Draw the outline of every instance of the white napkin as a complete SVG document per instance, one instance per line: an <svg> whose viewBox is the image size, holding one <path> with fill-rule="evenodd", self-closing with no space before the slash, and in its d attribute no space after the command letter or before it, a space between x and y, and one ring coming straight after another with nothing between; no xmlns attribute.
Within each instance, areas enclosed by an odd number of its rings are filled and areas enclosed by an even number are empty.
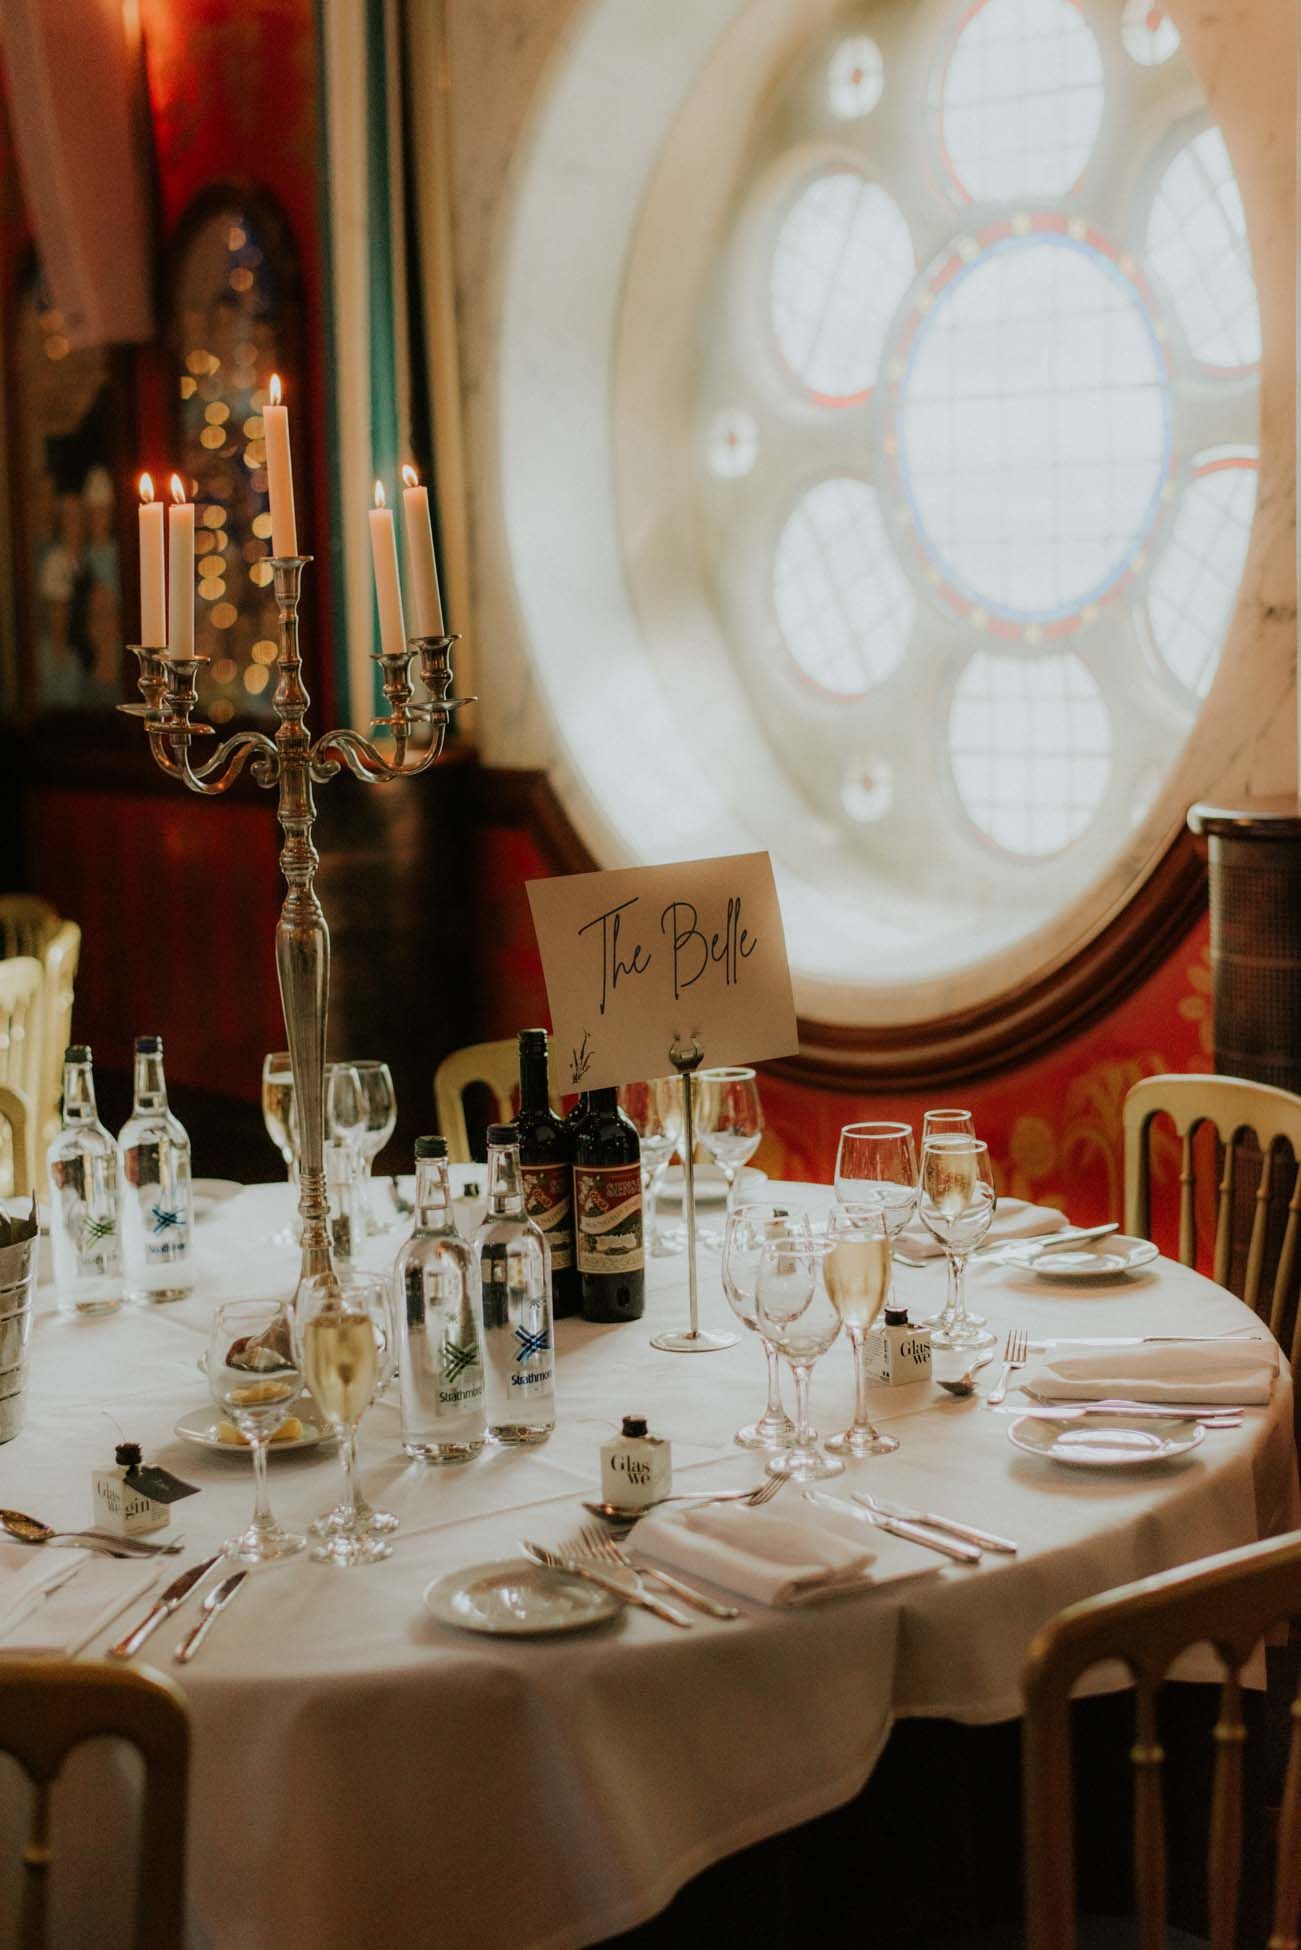
<svg viewBox="0 0 1301 1950"><path fill-rule="evenodd" d="M1066 1214L1060 1210L1009 1197L999 1198L989 1231L980 1243L984 1245L1030 1238L1064 1229L1070 1223ZM940 1257L944 1250L919 1219L914 1219L894 1241L903 1252L916 1257Z"/></svg>
<svg viewBox="0 0 1301 1950"><path fill-rule="evenodd" d="M877 1553L818 1521L811 1511L797 1519L731 1502L650 1517L639 1522L634 1537L635 1553L770 1606L793 1606L841 1591L863 1588ZM873 1534L862 1528L865 1540Z"/></svg>
<svg viewBox="0 0 1301 1950"><path fill-rule="evenodd" d="M88 1551L49 1547L13 1547L37 1562L9 1569L9 1547L0 1546L0 1657L73 1657L119 1614L150 1590L160 1575L158 1563L103 1557Z"/></svg>
<svg viewBox="0 0 1301 1950"><path fill-rule="evenodd" d="M1059 1401L1082 1401L1117 1398L1151 1403L1208 1404L1227 1402L1250 1405L1268 1402L1278 1368L1278 1348L1262 1331L1261 1339L1184 1345L1150 1345L1124 1348L1047 1352L1043 1360L1017 1378L1026 1390Z"/></svg>

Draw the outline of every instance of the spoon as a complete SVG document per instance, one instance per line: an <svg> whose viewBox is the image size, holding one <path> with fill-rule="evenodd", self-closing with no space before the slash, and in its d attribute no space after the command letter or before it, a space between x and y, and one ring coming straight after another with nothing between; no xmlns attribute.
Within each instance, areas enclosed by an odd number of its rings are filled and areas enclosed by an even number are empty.
<svg viewBox="0 0 1301 1950"><path fill-rule="evenodd" d="M978 1359L957 1379L947 1379L936 1377L937 1385L953 1396L964 1399L974 1393L974 1375L993 1360L993 1353L987 1353Z"/></svg>
<svg viewBox="0 0 1301 1950"><path fill-rule="evenodd" d="M118 1555L139 1555L172 1554L183 1548L179 1539L163 1544L130 1537L120 1537L96 1530L59 1532L38 1520L11 1509L0 1509L0 1525L8 1533L23 1543L42 1545L58 1540L77 1540L92 1548Z"/></svg>

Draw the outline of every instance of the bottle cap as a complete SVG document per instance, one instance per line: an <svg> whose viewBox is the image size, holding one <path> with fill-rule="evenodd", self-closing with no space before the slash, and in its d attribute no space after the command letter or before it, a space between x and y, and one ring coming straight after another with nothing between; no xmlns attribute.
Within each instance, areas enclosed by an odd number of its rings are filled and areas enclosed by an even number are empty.
<svg viewBox="0 0 1301 1950"><path fill-rule="evenodd" d="M83 1044L66 1046L64 1062L82 1063L91 1061L91 1046Z"/></svg>
<svg viewBox="0 0 1301 1950"><path fill-rule="evenodd" d="M158 1055L162 1053L162 1038L154 1034L136 1037L134 1046L136 1053L142 1055Z"/></svg>
<svg viewBox="0 0 1301 1950"><path fill-rule="evenodd" d="M517 1144L517 1135L514 1125L509 1123L496 1123L488 1126L486 1136L488 1146L499 1147Z"/></svg>
<svg viewBox="0 0 1301 1950"><path fill-rule="evenodd" d="M909 1319L906 1305L885 1308L884 1324L888 1326L901 1326L909 1324Z"/></svg>
<svg viewBox="0 0 1301 1950"><path fill-rule="evenodd" d="M548 1031L540 1028L530 1028L518 1031L518 1041L521 1052L545 1053L547 1049Z"/></svg>
<svg viewBox="0 0 1301 1950"><path fill-rule="evenodd" d="M648 1423L646 1418L641 1416L626 1416L622 1418L622 1434L627 1437L645 1437L648 1432Z"/></svg>
<svg viewBox="0 0 1301 1950"><path fill-rule="evenodd" d="M446 1159L448 1151L447 1139L439 1135L419 1136L414 1143L414 1155L416 1159Z"/></svg>
<svg viewBox="0 0 1301 1950"><path fill-rule="evenodd" d="M142 1450L139 1444L132 1442L122 1442L115 1447L115 1462L119 1465L125 1467L138 1467L142 1461Z"/></svg>

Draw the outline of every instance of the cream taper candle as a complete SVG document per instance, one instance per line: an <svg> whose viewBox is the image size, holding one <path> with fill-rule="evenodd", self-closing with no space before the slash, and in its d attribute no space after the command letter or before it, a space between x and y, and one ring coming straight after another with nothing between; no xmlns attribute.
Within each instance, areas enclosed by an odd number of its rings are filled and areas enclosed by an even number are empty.
<svg viewBox="0 0 1301 1950"><path fill-rule="evenodd" d="M278 374L272 374L269 386L269 402L262 411L272 535L272 556L282 558L297 557L298 549L290 441L287 407L281 403L281 384Z"/></svg>
<svg viewBox="0 0 1301 1950"><path fill-rule="evenodd" d="M140 641L142 646L153 649L165 648L167 631L164 526L164 507L156 498L151 475L146 472L140 476L139 491L140 602L141 606Z"/></svg>
<svg viewBox="0 0 1301 1950"><path fill-rule="evenodd" d="M194 656L195 583L194 569L195 511L193 502L187 500L180 478L174 474L171 478L172 505L168 510L169 594L168 651L173 658L189 659Z"/></svg>
<svg viewBox="0 0 1301 1950"><path fill-rule="evenodd" d="M420 483L414 468L405 465L402 469L404 516L411 584L410 592L414 635L441 636L445 630L433 537L428 488Z"/></svg>
<svg viewBox="0 0 1301 1950"><path fill-rule="evenodd" d="M379 613L381 649L386 653L398 654L406 650L406 635L399 577L396 538L393 510L387 507L383 484L376 480L374 492L375 504L369 513L372 553Z"/></svg>

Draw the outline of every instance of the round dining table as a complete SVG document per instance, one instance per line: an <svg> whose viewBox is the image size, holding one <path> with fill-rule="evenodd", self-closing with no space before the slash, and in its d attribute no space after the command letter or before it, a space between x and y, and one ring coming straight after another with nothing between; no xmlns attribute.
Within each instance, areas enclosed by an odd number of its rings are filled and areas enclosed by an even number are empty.
<svg viewBox="0 0 1301 1950"><path fill-rule="evenodd" d="M389 1560L345 1570L300 1555L254 1571L191 1665L174 1665L173 1647L198 1614L191 1598L138 1657L179 1679L193 1720L187 1911L193 1944L219 1950L410 1950L417 1945L556 1950L596 1943L650 1918L708 1864L847 1803L866 1783L899 1721L923 1717L980 1726L1019 1717L1023 1659L1034 1632L1065 1605L1148 1574L1293 1528L1300 1521L1291 1380L1281 1359L1271 1399L1176 1461L1104 1472L1068 1469L1010 1444L1011 1417L927 1383L873 1390L872 1413L900 1447L853 1464L829 1491L863 1490L1004 1534L1019 1550L966 1565L937 1558L927 1574L788 1610L737 1600L738 1620L695 1615L686 1631L630 1607L592 1628L553 1637L484 1637L438 1622L422 1599L431 1582L465 1567L517 1556L521 1537L555 1545L588 1520L581 1501L599 1495L599 1453L625 1415L640 1414L670 1443L677 1489L760 1483L764 1460L731 1440L762 1408L766 1369L752 1333L728 1351L685 1356L652 1348L651 1334L687 1320L685 1258L648 1258L646 1318L617 1326L558 1323L556 1432L537 1449L489 1448L468 1466L436 1468L404 1457L396 1404L381 1398L365 1416L359 1450L364 1493L401 1519ZM83 1320L59 1313L49 1287L38 1288L25 1429L0 1451L0 1502L65 1529L92 1522L91 1472L110 1463L119 1433L201 1490L173 1507L185 1551L164 1560L169 1572L209 1554L248 1519L253 1489L248 1456L199 1448L174 1433L177 1420L207 1400L201 1366L213 1307L223 1299L293 1292L296 1252L271 1241L290 1215L285 1186L251 1185L207 1198L195 1227L196 1286L184 1301ZM1267 1332L1231 1293L1163 1258L1138 1274L1081 1288L994 1262L973 1263L969 1293L1000 1339L1015 1326L1034 1338ZM56 1816L54 1914L57 1950L105 1950L127 1911L133 1829L121 1766L89 1751L76 1761ZM301 1526L336 1500L340 1477L333 1443L271 1456L271 1500L281 1521ZM0 1761L0 1935L7 1942L24 1794L11 1762ZM853 1391L849 1348L838 1341L814 1370L813 1417L825 1434L849 1421ZM946 1274L939 1262L897 1270L897 1289L916 1317L938 1306ZM732 1327L716 1249L700 1252L703 1324ZM410 1223L396 1222L359 1248L358 1265L387 1272ZM817 1213L833 1198L829 1187L783 1184L773 1194ZM792 1486L770 1508L795 1516L808 1507ZM124 1627L121 1619L85 1649L97 1658Z"/></svg>

